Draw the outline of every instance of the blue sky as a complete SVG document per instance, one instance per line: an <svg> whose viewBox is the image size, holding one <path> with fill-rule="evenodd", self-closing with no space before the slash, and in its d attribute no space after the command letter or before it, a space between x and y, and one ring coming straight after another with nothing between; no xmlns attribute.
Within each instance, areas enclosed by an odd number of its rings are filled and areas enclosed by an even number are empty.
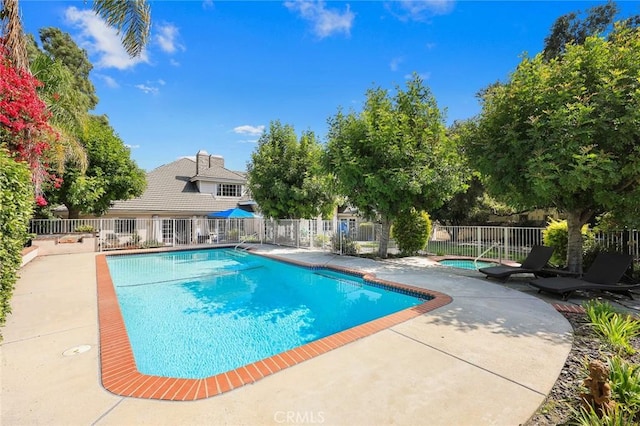
<svg viewBox="0 0 640 426"><path fill-rule="evenodd" d="M24 30L35 35L41 27L57 27L70 34L78 45L86 49L94 66L91 77L100 100L94 113L107 115L113 128L131 149L132 158L147 171L202 149L224 156L227 168L244 171L261 133L274 119L293 126L297 133L311 129L324 143L327 130L327 119L342 109L360 111L366 90L377 86L391 91L397 86L404 86L409 75L417 72L434 94L440 108L446 111L446 123L475 116L480 110L475 94L496 80L505 80L525 54L532 56L539 52L554 20L562 14L587 8L604 2L553 1L329 1L151 1L152 25L150 41L142 56L133 60L126 55L114 30L107 28L84 1L44 1L20 0ZM618 1L622 17L640 13L640 2Z"/></svg>

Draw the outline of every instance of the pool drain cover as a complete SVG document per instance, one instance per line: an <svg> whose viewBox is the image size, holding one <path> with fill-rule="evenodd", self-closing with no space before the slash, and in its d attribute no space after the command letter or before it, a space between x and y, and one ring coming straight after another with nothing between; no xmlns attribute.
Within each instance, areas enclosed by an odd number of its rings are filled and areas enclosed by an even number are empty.
<svg viewBox="0 0 640 426"><path fill-rule="evenodd" d="M70 348L63 352L63 356L71 356L78 355L78 354L86 352L91 349L91 345L81 345Z"/></svg>

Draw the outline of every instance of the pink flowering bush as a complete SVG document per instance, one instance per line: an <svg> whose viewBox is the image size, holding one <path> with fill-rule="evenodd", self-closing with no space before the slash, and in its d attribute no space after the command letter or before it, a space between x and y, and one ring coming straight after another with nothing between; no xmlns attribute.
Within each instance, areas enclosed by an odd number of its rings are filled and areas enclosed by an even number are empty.
<svg viewBox="0 0 640 426"><path fill-rule="evenodd" d="M30 169L36 193L36 201L40 206L44 200L41 194L41 186L44 181L50 180L53 176L46 172L47 165L45 160L47 151L50 147L49 141L54 140L57 135L48 123L50 116L45 104L38 96L36 90L42 84L26 70L18 70L10 63L3 49L0 50L0 145L7 149L14 160L26 162Z"/></svg>

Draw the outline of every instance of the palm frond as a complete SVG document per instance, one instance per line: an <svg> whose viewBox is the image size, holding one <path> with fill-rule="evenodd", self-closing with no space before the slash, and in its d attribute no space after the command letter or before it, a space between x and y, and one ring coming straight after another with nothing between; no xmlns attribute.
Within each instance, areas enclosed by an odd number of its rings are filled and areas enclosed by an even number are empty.
<svg viewBox="0 0 640 426"><path fill-rule="evenodd" d="M150 30L150 6L146 0L95 0L93 4L94 11L111 26L117 29L122 38L123 45L128 54L132 57L136 57L141 54L147 42Z"/></svg>

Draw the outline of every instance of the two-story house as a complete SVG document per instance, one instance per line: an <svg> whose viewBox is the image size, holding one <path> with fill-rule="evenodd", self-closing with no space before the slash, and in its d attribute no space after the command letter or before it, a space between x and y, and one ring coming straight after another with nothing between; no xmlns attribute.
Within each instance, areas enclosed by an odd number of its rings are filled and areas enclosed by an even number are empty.
<svg viewBox="0 0 640 426"><path fill-rule="evenodd" d="M212 232L207 227L207 218L209 214L237 207L252 212L256 206L248 194L245 175L241 172L232 171L225 168L223 157L209 154L201 149L194 158L185 157L157 168L147 173L147 187L142 196L124 201L115 201L103 218L115 219L115 226L111 232L117 235L129 235L135 233L146 234L141 228L147 218L158 224L154 233L157 240L167 240L170 236L178 234L190 239L201 233L206 234ZM189 229L172 229L184 227Z"/></svg>
<svg viewBox="0 0 640 426"><path fill-rule="evenodd" d="M223 157L209 154L201 149L194 159L185 157L157 168L147 173L147 188L140 197L124 201L116 201L103 217L135 217L139 218L152 217L190 218L196 216L206 216L211 213L237 207L251 211L254 204L248 195L245 174L225 169Z"/></svg>

